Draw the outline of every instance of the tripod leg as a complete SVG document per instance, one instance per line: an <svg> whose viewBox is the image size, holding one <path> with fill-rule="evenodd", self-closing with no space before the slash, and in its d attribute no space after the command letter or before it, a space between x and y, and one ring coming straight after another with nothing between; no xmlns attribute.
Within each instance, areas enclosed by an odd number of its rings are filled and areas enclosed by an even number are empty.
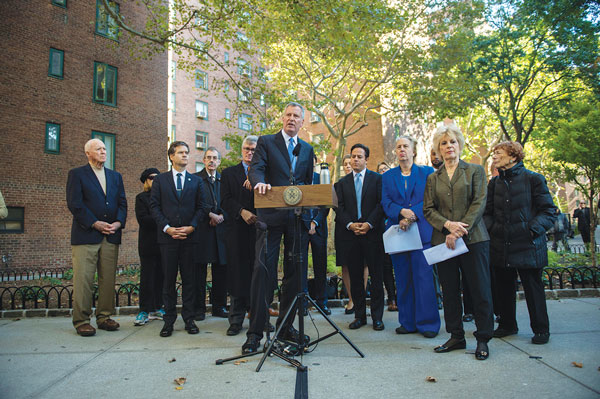
<svg viewBox="0 0 600 399"><path fill-rule="evenodd" d="M363 359L365 356L358 347L353 344L353 343L343 332L320 308L312 298L308 295L305 297L314 305L317 310L326 320L346 341ZM321 340L314 341L316 342L312 342L307 346L311 346Z"/></svg>

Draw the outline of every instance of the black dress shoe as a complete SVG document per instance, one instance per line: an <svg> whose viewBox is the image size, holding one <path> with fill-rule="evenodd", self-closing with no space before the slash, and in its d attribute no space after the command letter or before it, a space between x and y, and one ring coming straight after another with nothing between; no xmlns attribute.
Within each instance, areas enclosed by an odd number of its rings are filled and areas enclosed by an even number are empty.
<svg viewBox="0 0 600 399"><path fill-rule="evenodd" d="M246 342L243 344L242 349L242 354L247 354L256 353L260 344L261 338L253 334L248 336Z"/></svg>
<svg viewBox="0 0 600 399"><path fill-rule="evenodd" d="M286 331L285 329L280 333L279 338L283 340L290 341L297 343L300 343L300 334L298 330L297 330L292 326L290 326ZM307 344L311 341L309 336L305 334L304 337L304 343Z"/></svg>
<svg viewBox="0 0 600 399"><path fill-rule="evenodd" d="M409 334L417 332L415 331L411 331L407 330L404 326L400 325L402 326L397 327L395 330L397 334Z"/></svg>
<svg viewBox="0 0 600 399"><path fill-rule="evenodd" d="M460 339L450 338L447 342L434 348L434 352L439 353L444 353L459 349L465 349L466 347L466 341L464 338Z"/></svg>
<svg viewBox="0 0 600 399"><path fill-rule="evenodd" d="M353 314L354 312L354 307L352 308L345 308L344 312L346 315Z"/></svg>
<svg viewBox="0 0 600 399"><path fill-rule="evenodd" d="M489 356L489 350L488 346L486 342L479 342L478 340L477 345L475 352L475 358L478 360L486 360Z"/></svg>
<svg viewBox="0 0 600 399"><path fill-rule="evenodd" d="M275 326L269 322L266 324L263 331L266 332L270 332L270 333L275 331Z"/></svg>
<svg viewBox="0 0 600 399"><path fill-rule="evenodd" d="M318 305L320 309L321 309L324 314L329 316L332 313L330 309L327 305Z"/></svg>
<svg viewBox="0 0 600 399"><path fill-rule="evenodd" d="M201 321L205 320L205 312L199 312L194 316L194 320L197 321Z"/></svg>
<svg viewBox="0 0 600 399"><path fill-rule="evenodd" d="M531 340L533 344L537 344L540 345L545 344L549 342L550 333L535 333Z"/></svg>
<svg viewBox="0 0 600 399"><path fill-rule="evenodd" d="M379 320L373 322L373 330L377 331L381 331L384 330L385 327L383 322Z"/></svg>
<svg viewBox="0 0 600 399"><path fill-rule="evenodd" d="M505 329L501 327L498 327L493 333L493 337L496 338L500 338L508 336L517 334L518 333L518 329Z"/></svg>
<svg viewBox="0 0 600 399"><path fill-rule="evenodd" d="M437 332L431 331L426 331L421 334L426 338L435 338L438 334Z"/></svg>
<svg viewBox="0 0 600 399"><path fill-rule="evenodd" d="M169 323L165 322L161 330L159 335L162 337L168 337L172 335L173 329L173 323Z"/></svg>
<svg viewBox="0 0 600 399"><path fill-rule="evenodd" d="M188 319L190 320L185 321L185 329L188 333L189 334L198 334L199 332L199 330L193 319Z"/></svg>
<svg viewBox="0 0 600 399"><path fill-rule="evenodd" d="M464 314L462 318L463 322L470 322L474 320L474 318L473 314L469 313L468 314Z"/></svg>
<svg viewBox="0 0 600 399"><path fill-rule="evenodd" d="M226 318L228 318L229 314L225 307L213 307L212 314L213 317Z"/></svg>
<svg viewBox="0 0 600 399"><path fill-rule="evenodd" d="M234 336L240 333L242 326L238 324L233 324L231 325L230 325L226 332L226 335L229 336Z"/></svg>
<svg viewBox="0 0 600 399"><path fill-rule="evenodd" d="M349 326L350 329L357 329L367 324L366 320L359 319L355 319Z"/></svg>

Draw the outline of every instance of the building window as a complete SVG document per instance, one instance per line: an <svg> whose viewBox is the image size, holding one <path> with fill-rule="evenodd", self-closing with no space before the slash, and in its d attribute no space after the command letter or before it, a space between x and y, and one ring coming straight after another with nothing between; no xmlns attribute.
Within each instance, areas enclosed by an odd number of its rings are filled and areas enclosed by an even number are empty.
<svg viewBox="0 0 600 399"><path fill-rule="evenodd" d="M267 127L267 122L265 120L261 120L260 125L260 130L262 131L266 129Z"/></svg>
<svg viewBox="0 0 600 399"><path fill-rule="evenodd" d="M238 74L250 78L252 77L252 71L251 66L248 62L243 59L238 59L237 64L237 70Z"/></svg>
<svg viewBox="0 0 600 399"><path fill-rule="evenodd" d="M226 150L230 150L231 148L230 140L228 139L226 139L224 140L225 144L225 148Z"/></svg>
<svg viewBox="0 0 600 399"><path fill-rule="evenodd" d="M176 93L172 92L171 93L171 110L174 115L176 112Z"/></svg>
<svg viewBox="0 0 600 399"><path fill-rule="evenodd" d="M238 118L238 128L247 131L251 131L252 129L252 116L247 114L242 113Z"/></svg>
<svg viewBox="0 0 600 399"><path fill-rule="evenodd" d="M324 138L324 134L316 134L312 136L312 143L315 144L315 145L320 143L323 142Z"/></svg>
<svg viewBox="0 0 600 399"><path fill-rule="evenodd" d="M227 80L224 85L224 92L227 93L228 93L229 89L229 83Z"/></svg>
<svg viewBox="0 0 600 399"><path fill-rule="evenodd" d="M177 61L171 61L171 77L174 82L176 79L177 65Z"/></svg>
<svg viewBox="0 0 600 399"><path fill-rule="evenodd" d="M197 118L202 119L208 120L208 103L198 100L196 100L195 105L195 114Z"/></svg>
<svg viewBox="0 0 600 399"><path fill-rule="evenodd" d="M204 168L205 166L203 162L196 162L195 167L195 169L196 173L201 172Z"/></svg>
<svg viewBox="0 0 600 399"><path fill-rule="evenodd" d="M237 32L237 39L239 43L243 43L246 45L250 44L249 43L249 40L247 36L243 33L241 32Z"/></svg>
<svg viewBox="0 0 600 399"><path fill-rule="evenodd" d="M24 207L7 207L8 211L8 214L6 218L0 220L0 233L24 233Z"/></svg>
<svg viewBox="0 0 600 399"><path fill-rule="evenodd" d="M49 55L49 63L48 76L54 77L62 79L63 77L64 55L64 51L52 48L50 48Z"/></svg>
<svg viewBox="0 0 600 399"><path fill-rule="evenodd" d="M208 88L208 78L207 73L199 70L196 70L195 75L195 87L207 90Z"/></svg>
<svg viewBox="0 0 600 399"><path fill-rule="evenodd" d="M319 115L315 112L311 112L310 117L310 122L313 123L317 123L321 121L321 119Z"/></svg>
<svg viewBox="0 0 600 399"><path fill-rule="evenodd" d="M200 150L204 150L208 148L208 133L200 131L196 131L196 149Z"/></svg>
<svg viewBox="0 0 600 399"><path fill-rule="evenodd" d="M107 156L106 157L106 161L104 165L106 167L113 170L115 169L115 136L114 134L95 131L92 131L92 138L101 140L105 144Z"/></svg>
<svg viewBox="0 0 600 399"><path fill-rule="evenodd" d="M241 87L239 88L238 89L238 100L244 102L249 102L251 98L251 91L248 89L246 89Z"/></svg>
<svg viewBox="0 0 600 399"><path fill-rule="evenodd" d="M264 94L261 94L260 97L260 106L265 106L266 102L265 103L265 98Z"/></svg>
<svg viewBox="0 0 600 399"><path fill-rule="evenodd" d="M118 40L119 29L116 22L105 9L102 0L97 0L96 9L96 33L98 34L114 40ZM113 1L108 1L109 5L112 11L117 14L119 13L119 5Z"/></svg>
<svg viewBox="0 0 600 399"><path fill-rule="evenodd" d="M59 154L60 150L60 125L58 124L48 122L46 123L45 142L45 152L53 154Z"/></svg>
<svg viewBox="0 0 600 399"><path fill-rule="evenodd" d="M208 50L206 44L202 41L197 39L195 42L196 50L197 54L198 52L198 57L203 60L207 60L208 59L207 54Z"/></svg>
<svg viewBox="0 0 600 399"><path fill-rule="evenodd" d="M231 120L231 112L229 108L226 108L225 111L225 119L227 120Z"/></svg>
<svg viewBox="0 0 600 399"><path fill-rule="evenodd" d="M224 63L228 64L229 62L229 54L228 52L224 52Z"/></svg>
<svg viewBox="0 0 600 399"><path fill-rule="evenodd" d="M169 143L176 141L176 125L171 125L171 127L169 137Z"/></svg>
<svg viewBox="0 0 600 399"><path fill-rule="evenodd" d="M103 63L95 62L94 65L94 100L95 102L107 105L116 106L117 102L116 100L117 94L117 68Z"/></svg>
<svg viewBox="0 0 600 399"><path fill-rule="evenodd" d="M67 0L51 0L51 3L54 5L59 6L63 8L67 8Z"/></svg>
<svg viewBox="0 0 600 399"><path fill-rule="evenodd" d="M259 67L258 70L258 77L260 81L265 82L266 80L266 72L265 68L261 67Z"/></svg>

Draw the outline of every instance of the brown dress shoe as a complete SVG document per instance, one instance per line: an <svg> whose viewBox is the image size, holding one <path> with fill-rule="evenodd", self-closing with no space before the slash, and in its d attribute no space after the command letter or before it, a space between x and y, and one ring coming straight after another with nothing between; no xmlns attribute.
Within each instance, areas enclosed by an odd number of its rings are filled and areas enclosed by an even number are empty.
<svg viewBox="0 0 600 399"><path fill-rule="evenodd" d="M119 329L120 325L115 321L109 318L106 319L98 324L98 328L103 330L110 331L115 331Z"/></svg>
<svg viewBox="0 0 600 399"><path fill-rule="evenodd" d="M77 334L81 336L91 336L95 335L96 331L96 329L88 323L80 325L76 328Z"/></svg>

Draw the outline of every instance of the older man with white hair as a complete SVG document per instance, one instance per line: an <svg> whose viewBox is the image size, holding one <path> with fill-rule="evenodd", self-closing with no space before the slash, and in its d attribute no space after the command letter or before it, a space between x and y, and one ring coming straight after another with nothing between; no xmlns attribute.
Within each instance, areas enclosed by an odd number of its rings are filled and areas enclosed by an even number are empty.
<svg viewBox="0 0 600 399"><path fill-rule="evenodd" d="M115 277L119 246L121 242L121 232L125 225L127 210L127 204L122 177L119 173L104 167L106 160L106 148L102 140L92 139L85 144L84 150L89 163L69 171L66 191L68 208L73 215L71 234L73 273L73 325L80 336L93 336L97 330L89 323L92 312L93 285L96 272L98 276L98 299L96 305L96 320L98 328L108 331L116 331L120 325L109 317L114 313L115 303Z"/></svg>

